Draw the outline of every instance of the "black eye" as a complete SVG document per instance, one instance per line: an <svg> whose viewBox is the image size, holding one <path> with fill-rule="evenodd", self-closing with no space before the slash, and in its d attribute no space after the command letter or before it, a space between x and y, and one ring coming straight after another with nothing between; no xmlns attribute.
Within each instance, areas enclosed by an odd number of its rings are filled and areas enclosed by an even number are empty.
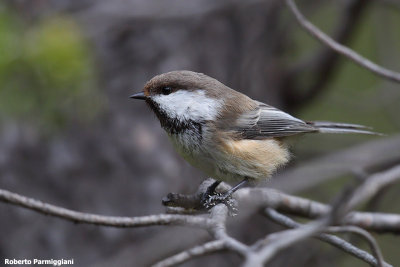
<svg viewBox="0 0 400 267"><path fill-rule="evenodd" d="M172 92L172 88L170 87L163 87L161 91L163 95L168 95Z"/></svg>

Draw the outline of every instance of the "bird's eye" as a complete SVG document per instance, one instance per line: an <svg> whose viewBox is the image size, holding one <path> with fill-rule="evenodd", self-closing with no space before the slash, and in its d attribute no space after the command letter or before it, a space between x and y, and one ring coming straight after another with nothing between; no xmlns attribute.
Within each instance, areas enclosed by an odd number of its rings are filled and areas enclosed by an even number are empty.
<svg viewBox="0 0 400 267"><path fill-rule="evenodd" d="M172 92L172 88L170 87L163 87L162 90L162 94L164 95L168 95Z"/></svg>

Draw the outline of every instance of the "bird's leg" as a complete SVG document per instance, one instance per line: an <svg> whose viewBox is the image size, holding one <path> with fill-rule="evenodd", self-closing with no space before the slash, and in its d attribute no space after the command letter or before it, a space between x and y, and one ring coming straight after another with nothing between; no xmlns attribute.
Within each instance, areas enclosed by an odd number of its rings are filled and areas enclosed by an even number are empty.
<svg viewBox="0 0 400 267"><path fill-rule="evenodd" d="M233 187L224 194L224 197L231 197L232 195L232 194L245 185L248 184L249 180L249 178L245 177L247 178L245 178L240 182Z"/></svg>
<svg viewBox="0 0 400 267"><path fill-rule="evenodd" d="M235 214L236 216L237 209L237 205L238 205L236 200L232 198L232 194L245 185L249 182L248 178L243 179L243 180L226 192L224 193L215 192L216 187L220 184L220 181L215 181L212 185L208 187L206 192L203 196L202 198L202 202L205 208L209 209L217 205L218 204L224 204L228 207L230 215L234 216Z"/></svg>
<svg viewBox="0 0 400 267"><path fill-rule="evenodd" d="M201 202L203 206L207 209L211 208L210 203L210 201L214 196L220 194L215 191L218 186L221 182L222 181L215 180L211 185L207 187L206 191L201 195Z"/></svg>
<svg viewBox="0 0 400 267"><path fill-rule="evenodd" d="M218 185L222 182L217 180L213 182L207 189L205 193L204 193L202 197L203 199L208 197L209 196L214 195L216 192L215 191L218 186Z"/></svg>

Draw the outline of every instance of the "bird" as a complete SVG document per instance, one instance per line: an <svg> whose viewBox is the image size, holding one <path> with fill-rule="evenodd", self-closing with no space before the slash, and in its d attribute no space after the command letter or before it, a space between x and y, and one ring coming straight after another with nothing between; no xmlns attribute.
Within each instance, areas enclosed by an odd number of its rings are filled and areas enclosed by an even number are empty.
<svg viewBox="0 0 400 267"><path fill-rule="evenodd" d="M157 117L176 151L189 163L216 180L209 191L211 195L221 181L238 183L218 199L226 200L237 190L248 183L255 183L270 178L276 170L288 163L291 156L288 141L292 136L314 133L343 133L376 134L364 125L323 121L304 121L270 105L252 99L244 94L232 89L215 79L204 74L185 70L178 70L165 73L155 76L145 84L143 90L130 96L130 98L144 100Z"/></svg>

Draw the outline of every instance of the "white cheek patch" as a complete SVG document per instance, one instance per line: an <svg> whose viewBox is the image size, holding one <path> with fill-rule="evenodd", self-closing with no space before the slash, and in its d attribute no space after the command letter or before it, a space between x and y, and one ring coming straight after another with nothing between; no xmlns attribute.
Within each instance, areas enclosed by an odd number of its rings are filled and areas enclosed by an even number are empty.
<svg viewBox="0 0 400 267"><path fill-rule="evenodd" d="M217 116L218 111L221 106L221 101L206 96L204 90L186 91L188 90L179 90L168 95L161 95L153 96L152 100L156 102L163 111L171 118L176 118L182 120L189 119L197 121L202 120L214 120Z"/></svg>

